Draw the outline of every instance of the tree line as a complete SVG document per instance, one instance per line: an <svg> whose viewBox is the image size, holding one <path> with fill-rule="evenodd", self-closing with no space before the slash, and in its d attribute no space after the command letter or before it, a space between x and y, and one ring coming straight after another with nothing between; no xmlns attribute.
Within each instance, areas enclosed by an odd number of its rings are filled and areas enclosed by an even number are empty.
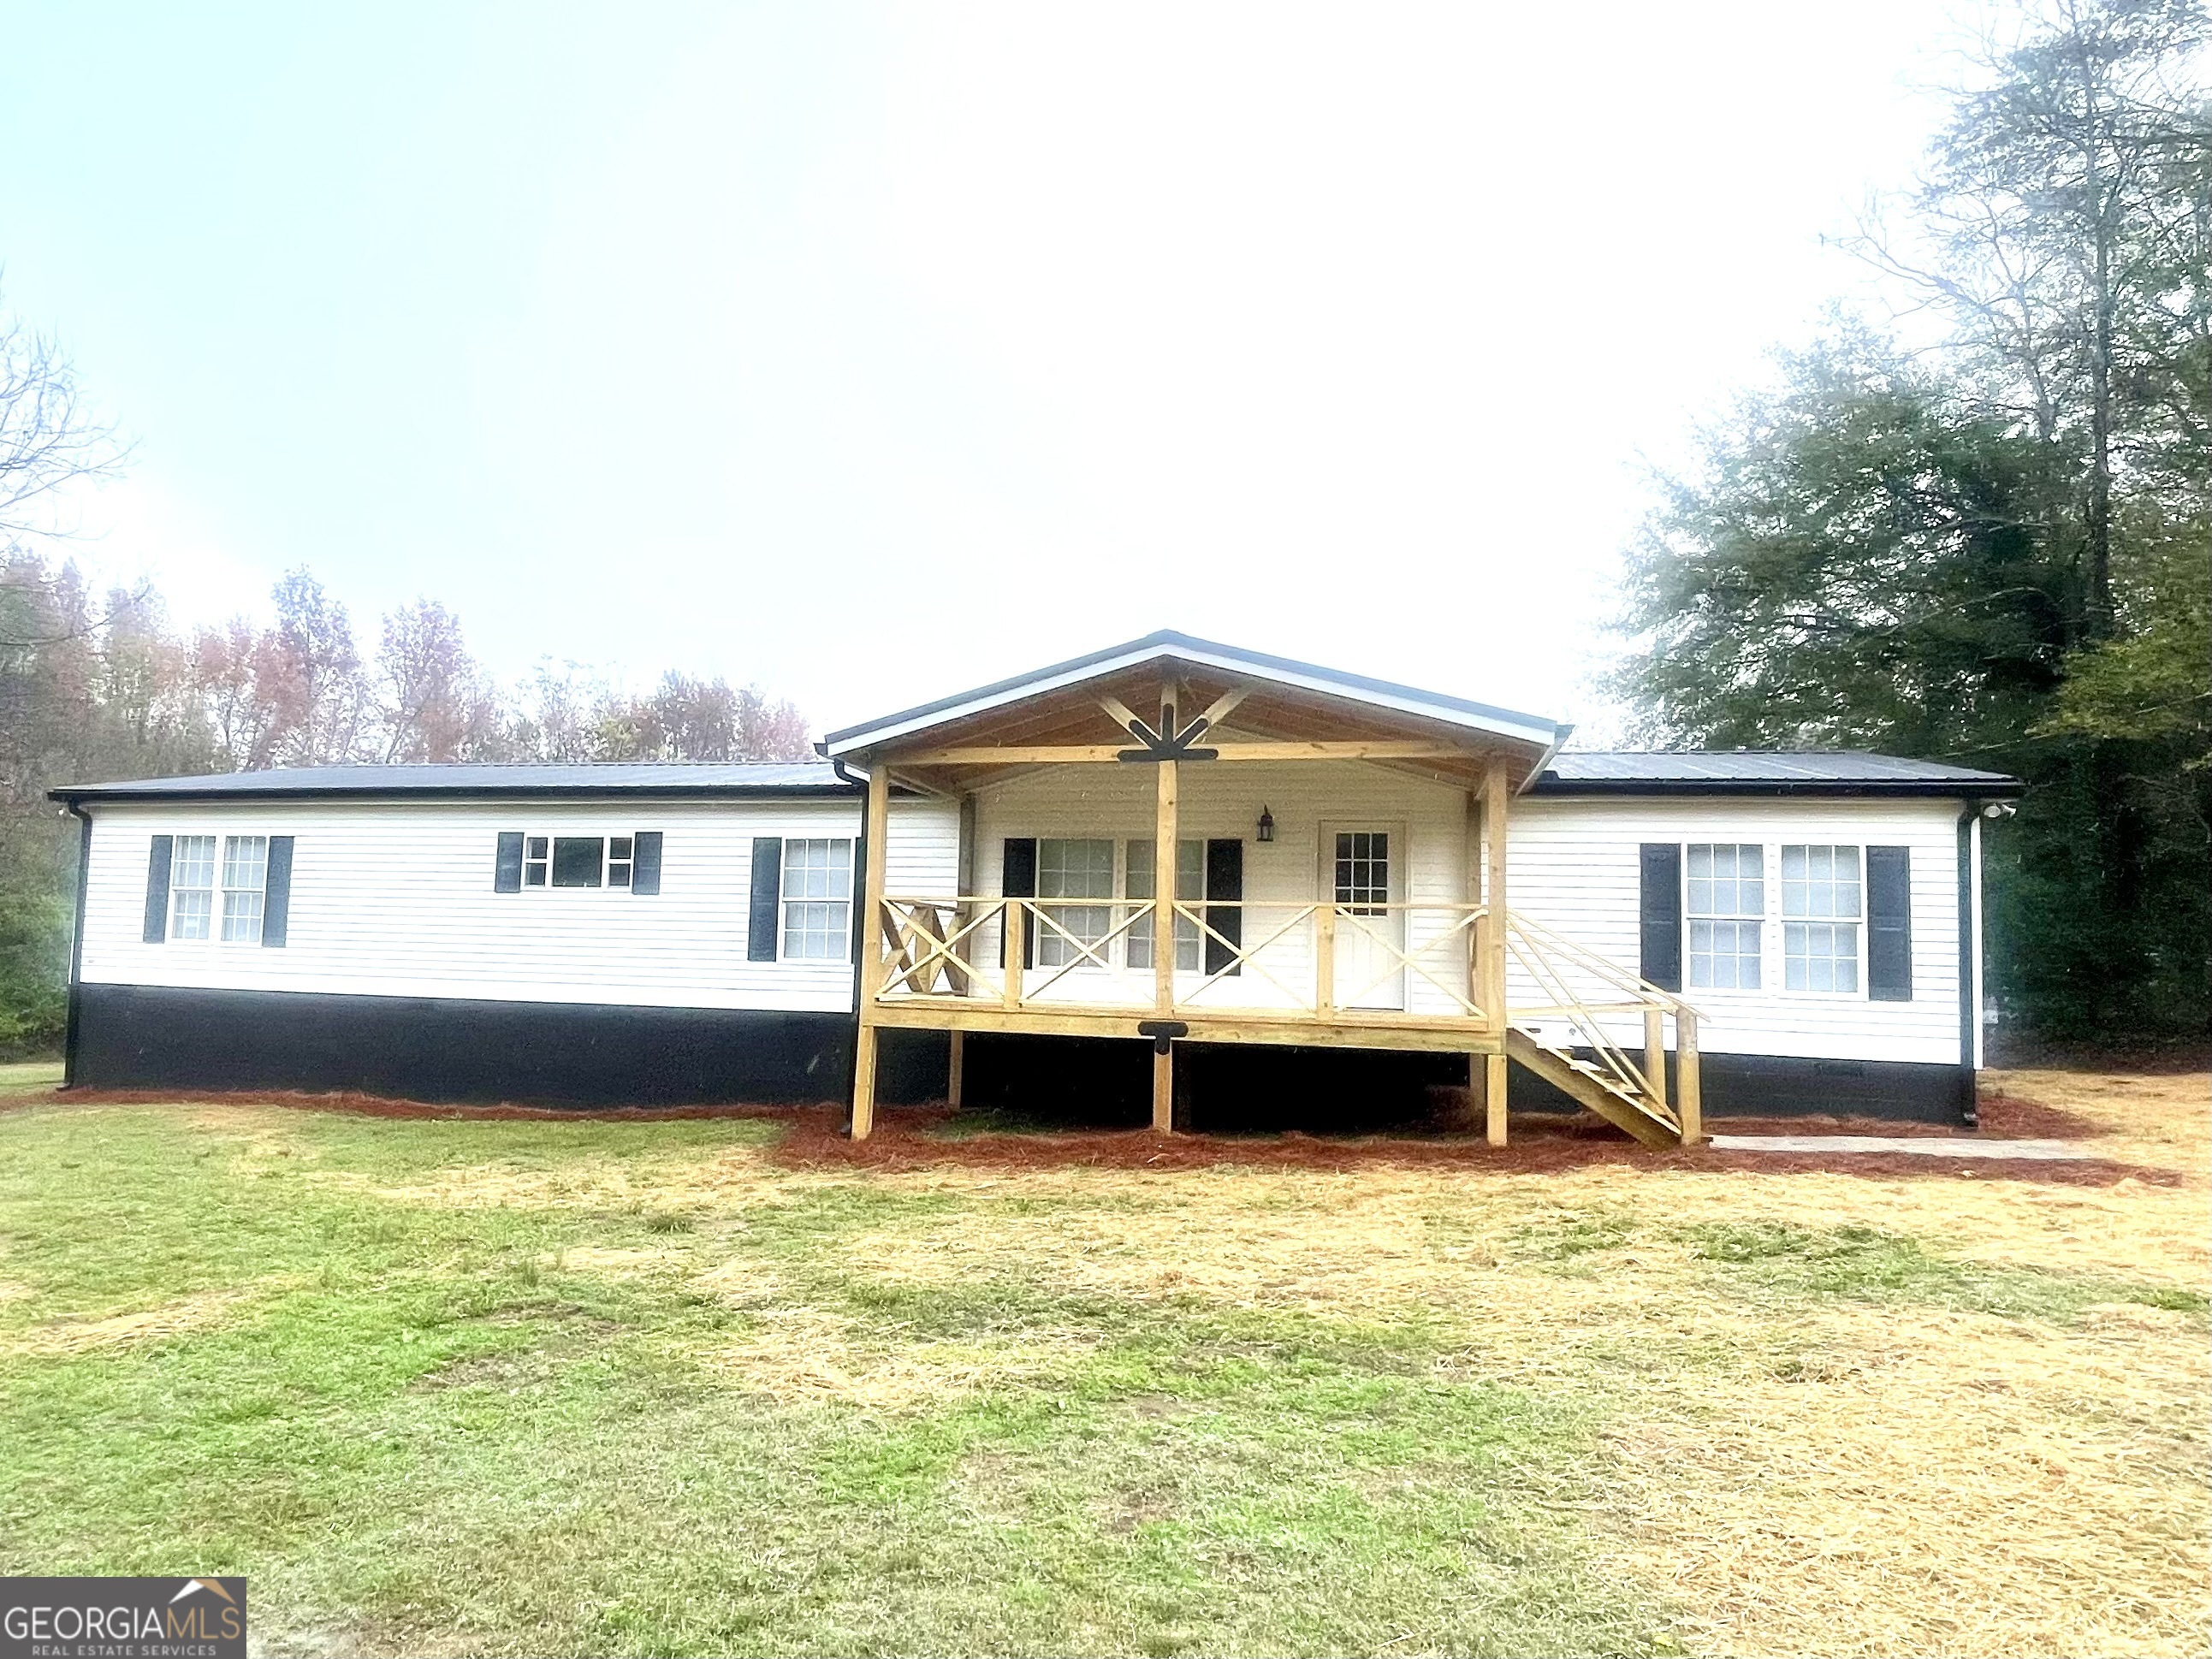
<svg viewBox="0 0 2212 1659"><path fill-rule="evenodd" d="M2205 1033L2212 896L2212 111L2202 77L2209 31L2197 0L2043 0L2007 13L1970 54L1916 189L1875 206L1842 244L1875 275L1875 302L1836 312L1823 337L1781 357L1777 385L1745 397L1705 434L1698 466L1669 478L1630 559L1620 627L1633 641L1613 683L1667 744L1867 748L2008 771L2027 781L2017 817L1987 836L1990 985L2012 1017L2044 1036L2108 1041Z"/></svg>
<svg viewBox="0 0 2212 1659"><path fill-rule="evenodd" d="M70 562L52 560L19 532L0 556L0 1054L41 1049L58 1041L65 1008L64 974L74 896L76 830L44 797L56 783L351 763L801 760L812 757L808 724L799 708L755 687L670 671L650 692L632 693L574 665L541 667L519 684L502 685L471 655L459 618L438 601L422 599L383 615L372 648L364 652L347 609L305 568L290 570L274 586L270 623L243 617L186 632L170 627L160 593L150 586L96 592ZM93 452L33 441L27 419L0 462L0 514L9 480L26 501L30 461L78 468ZM54 390L59 361L47 356L44 396L49 417L68 404Z"/></svg>

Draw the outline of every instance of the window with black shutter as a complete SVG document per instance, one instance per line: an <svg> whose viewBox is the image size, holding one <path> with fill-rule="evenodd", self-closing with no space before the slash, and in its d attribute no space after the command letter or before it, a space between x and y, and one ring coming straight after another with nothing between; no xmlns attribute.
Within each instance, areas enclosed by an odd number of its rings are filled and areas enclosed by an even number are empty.
<svg viewBox="0 0 2212 1659"><path fill-rule="evenodd" d="M1682 924L1682 851L1680 843L1645 843L1640 847L1639 971L1644 980L1663 989L1678 992L1681 988Z"/></svg>
<svg viewBox="0 0 2212 1659"><path fill-rule="evenodd" d="M752 842L750 884L749 896L747 959L757 962L775 962L779 957L778 939L781 910L783 839L780 836L755 837Z"/></svg>
<svg viewBox="0 0 2212 1659"><path fill-rule="evenodd" d="M1038 844L1035 837L1007 837L1004 843L1002 864L1002 894L1008 897L1034 898L1037 893ZM1036 943L1034 915L1024 906L1023 963L1025 968L1035 965Z"/></svg>
<svg viewBox="0 0 2212 1659"><path fill-rule="evenodd" d="M1869 846L1866 850L1868 925L1868 994L1870 1000L1908 1001L1912 999L1910 848L1898 846Z"/></svg>

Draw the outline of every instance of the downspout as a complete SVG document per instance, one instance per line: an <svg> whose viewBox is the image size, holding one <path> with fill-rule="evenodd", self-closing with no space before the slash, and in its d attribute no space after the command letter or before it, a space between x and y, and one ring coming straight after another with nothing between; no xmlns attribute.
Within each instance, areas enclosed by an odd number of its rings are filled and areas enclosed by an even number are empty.
<svg viewBox="0 0 2212 1659"><path fill-rule="evenodd" d="M1968 799L1957 823L1957 882L1960 1073L1960 1103L1962 1121L1972 1127L1978 1124L1977 1082L1978 921L1975 902L1976 831L1983 807L1981 800Z"/></svg>
<svg viewBox="0 0 2212 1659"><path fill-rule="evenodd" d="M65 811L81 823L80 848L73 928L66 994L64 1088L76 1086L80 1026L80 983L93 827L92 818L73 798L64 802Z"/></svg>
<svg viewBox="0 0 2212 1659"><path fill-rule="evenodd" d="M842 1131L849 1137L852 1127L851 1108L857 1081L862 954L868 935L868 918L865 914L867 887L867 851L870 833L867 779L853 774L842 758L831 758L833 770L841 781L858 787L860 797L860 820L854 844L851 939L853 1023L848 1048L846 1096L848 1111Z"/></svg>

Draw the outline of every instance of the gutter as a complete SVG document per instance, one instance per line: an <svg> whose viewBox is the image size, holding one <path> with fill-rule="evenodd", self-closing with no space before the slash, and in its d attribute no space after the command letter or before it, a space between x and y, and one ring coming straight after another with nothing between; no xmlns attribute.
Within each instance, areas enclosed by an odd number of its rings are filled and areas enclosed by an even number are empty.
<svg viewBox="0 0 2212 1659"><path fill-rule="evenodd" d="M74 800L64 801L64 811L79 820L81 826L79 857L70 955L66 990L64 1089L71 1088L76 1084L80 1024L80 988L93 828L93 818Z"/></svg>
<svg viewBox="0 0 2212 1659"><path fill-rule="evenodd" d="M849 790L833 784L702 786L695 785L641 785L626 787L426 785L384 789L343 787L185 788L157 791L100 786L56 788L48 792L48 799L71 807L77 802L160 805L179 802L204 804L311 800L346 800L367 803L402 802L423 799L477 800L561 799L621 801L645 799L844 799Z"/></svg>

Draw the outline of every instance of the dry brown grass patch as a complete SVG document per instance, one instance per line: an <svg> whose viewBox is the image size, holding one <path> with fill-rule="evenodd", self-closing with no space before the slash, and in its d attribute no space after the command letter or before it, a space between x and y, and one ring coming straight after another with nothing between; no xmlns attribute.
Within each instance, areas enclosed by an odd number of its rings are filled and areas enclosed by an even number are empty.
<svg viewBox="0 0 2212 1659"><path fill-rule="evenodd" d="M836 1403L894 1412L932 1407L999 1386L1041 1384L1064 1372L1094 1346L1083 1332L1036 1332L975 1341L900 1342L894 1334L866 1332L851 1316L817 1307L781 1307L763 1310L754 1332L710 1357L709 1364L736 1386L789 1403Z"/></svg>
<svg viewBox="0 0 2212 1659"><path fill-rule="evenodd" d="M248 1290L225 1290L185 1297L155 1307L99 1316L53 1321L14 1338L3 1350L11 1356L64 1357L130 1346L206 1329L224 1322L234 1309L253 1296Z"/></svg>
<svg viewBox="0 0 2212 1659"><path fill-rule="evenodd" d="M1820 1365L1747 1366L1721 1379L1662 1375L1632 1395L1612 1437L1621 1455L1635 1539L1621 1557L1632 1571L1670 1589L1704 1646L1728 1653L2202 1653L2208 1618L2208 1507L2203 1464L2205 1358L2200 1334L2172 1328L2064 1332L1970 1315L1842 1307L1824 1311L1812 1331Z"/></svg>

